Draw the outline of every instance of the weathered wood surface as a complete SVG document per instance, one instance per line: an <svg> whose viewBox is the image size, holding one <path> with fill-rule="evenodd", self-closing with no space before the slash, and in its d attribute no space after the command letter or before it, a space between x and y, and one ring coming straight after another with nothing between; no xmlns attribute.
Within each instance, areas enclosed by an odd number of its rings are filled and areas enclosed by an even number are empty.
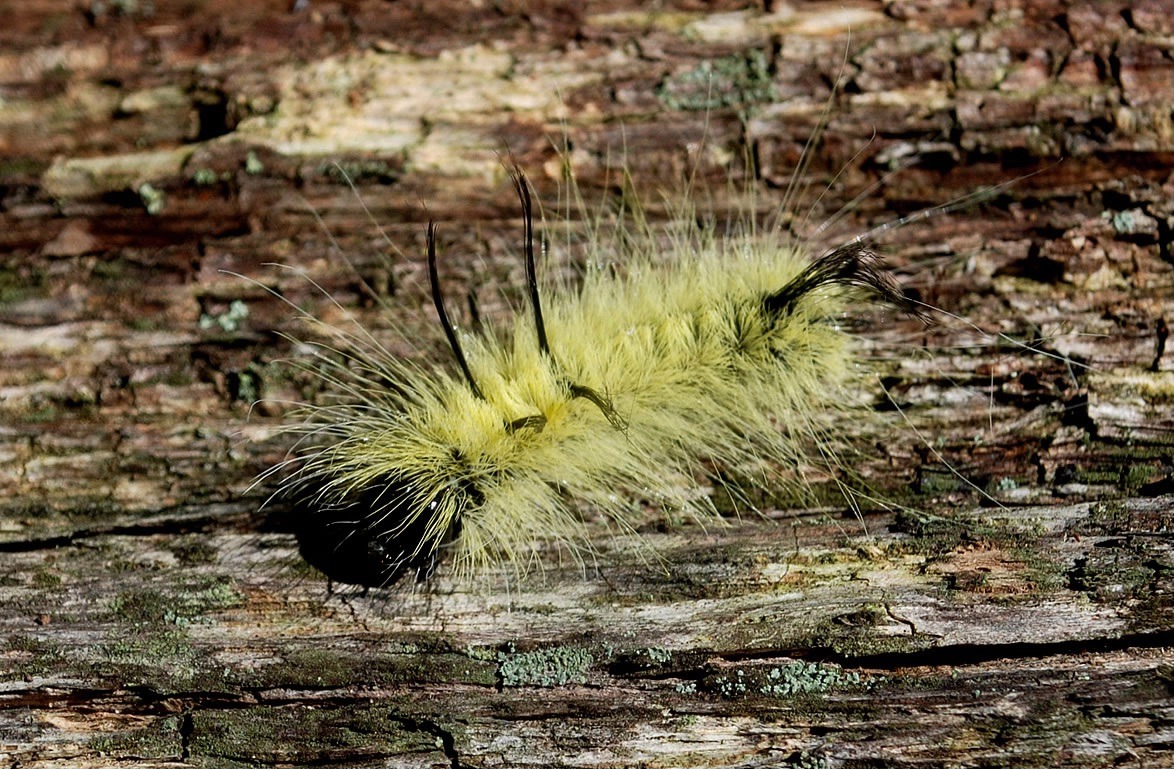
<svg viewBox="0 0 1174 769"><path fill-rule="evenodd" d="M1156 354L1172 305L1174 16L1167 2L975 2L680 4L646 12L631 4L209 3L9 3L0 14L0 627L0 756L6 766L1145 766L1174 765L1174 551L1174 360ZM830 99L795 228L803 235L866 190L820 243L1008 181L990 200L884 234L884 250L924 299L964 318L926 330L900 318L868 315L870 349L898 410L888 408L860 470L902 513L866 503L859 518L833 493L816 509L783 509L721 527L648 527L645 546L601 532L598 563L585 571L546 552L542 575L510 583L495 573L471 590L440 577L430 591L328 597L325 581L299 568L291 537L256 510L271 489L250 480L284 455L281 406L248 407L254 398L301 398L308 382L274 362L294 352L276 332L297 329L290 309L226 271L257 277L315 312L341 317L301 279L262 266L275 261L303 269L374 326L424 329L419 253L426 216L441 222L451 294L475 288L491 316L518 284L517 216L499 155L508 146L548 202L554 199L563 140L589 203L620 192L613 168L625 163L655 218L660 198L695 167L717 215L736 203L722 184L749 149L762 210L778 202ZM364 297L354 271L330 248L331 235L364 279L396 288L391 319ZM382 269L387 247L332 163L343 166L403 257Z"/></svg>

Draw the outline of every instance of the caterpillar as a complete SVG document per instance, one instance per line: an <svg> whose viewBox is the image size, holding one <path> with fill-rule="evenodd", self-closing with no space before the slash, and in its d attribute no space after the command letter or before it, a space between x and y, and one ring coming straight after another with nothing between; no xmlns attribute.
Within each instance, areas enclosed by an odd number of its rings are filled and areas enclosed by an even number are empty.
<svg viewBox="0 0 1174 769"><path fill-rule="evenodd" d="M618 252L591 254L578 288L548 283L544 294L535 251L535 207L529 181L516 163L509 169L521 214L526 306L501 329L460 332L448 313L438 271L438 225L428 222L425 249L431 297L452 356L450 365L421 365L390 354L369 332L354 334L340 356L321 355L316 372L336 390L333 402L311 408L305 423L292 428L306 433L311 447L296 458L302 464L282 491L290 496L301 557L335 581L370 588L387 587L407 576L426 581L446 557L458 579L503 562L523 573L539 542L559 543L576 552L591 546L582 510L597 511L622 530L636 526L633 494L696 516L714 515L713 506L664 479L694 478L707 468L755 465L796 468L825 447L823 437L842 414L856 363L852 336L840 322L853 304L867 297L922 317L865 237L849 241L813 257L787 236L762 237L748 221L723 232L683 211L665 239L644 228L621 240ZM740 496L739 482L725 479L728 492Z"/></svg>

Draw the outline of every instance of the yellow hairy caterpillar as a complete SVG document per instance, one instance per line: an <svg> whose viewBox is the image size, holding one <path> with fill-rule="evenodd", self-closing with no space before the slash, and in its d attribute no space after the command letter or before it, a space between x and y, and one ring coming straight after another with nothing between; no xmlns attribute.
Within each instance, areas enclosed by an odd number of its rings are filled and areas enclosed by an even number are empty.
<svg viewBox="0 0 1174 769"><path fill-rule="evenodd" d="M437 269L437 226L429 222L426 246L431 295L456 365L424 367L389 354L367 331L349 336L351 348L317 370L338 391L334 403L313 408L301 428L313 441L290 485L302 557L335 581L369 587L385 587L408 575L424 581L446 556L459 578L502 560L523 571L536 542L560 543L574 550L588 546L582 509L594 509L623 529L636 525L631 493L643 494L682 511L703 514L708 508L657 480L696 476L703 467L752 464L798 467L838 414L855 363L851 336L840 324L852 303L868 297L920 314L865 240L853 240L814 258L784 236L763 237L747 225L722 234L682 214L667 240L643 231L622 239L619 253L596 254L578 289L541 290L535 257L534 206L526 177L515 165L512 176L522 215L521 247L528 304L503 330L460 334L447 313Z"/></svg>

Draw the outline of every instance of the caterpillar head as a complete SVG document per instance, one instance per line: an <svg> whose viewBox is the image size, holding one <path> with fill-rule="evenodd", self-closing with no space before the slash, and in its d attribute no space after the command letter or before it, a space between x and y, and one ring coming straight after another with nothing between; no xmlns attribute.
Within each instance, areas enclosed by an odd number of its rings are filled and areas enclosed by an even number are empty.
<svg viewBox="0 0 1174 769"><path fill-rule="evenodd" d="M294 530L301 556L333 581L370 588L388 587L407 575L413 575L418 582L428 579L435 571L443 555L443 548L459 535L460 515L451 515L451 523L436 537L437 520L443 520L442 511L457 509L459 491L442 490L430 499L399 478L387 476L338 498L311 487L323 485L320 479L301 484L295 501Z"/></svg>

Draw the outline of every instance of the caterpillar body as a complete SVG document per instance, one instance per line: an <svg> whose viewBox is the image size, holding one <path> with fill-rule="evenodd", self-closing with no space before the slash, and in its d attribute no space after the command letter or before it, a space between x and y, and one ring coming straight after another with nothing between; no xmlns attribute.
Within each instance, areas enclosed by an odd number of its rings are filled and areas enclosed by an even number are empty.
<svg viewBox="0 0 1174 769"><path fill-rule="evenodd" d="M576 552L590 547L581 511L593 508L622 529L635 526L634 493L685 512L703 515L711 509L666 479L693 478L706 467L757 465L798 468L837 418L855 365L852 337L839 323L852 303L868 296L918 314L867 242L855 239L814 258L782 237L762 238L747 225L722 234L685 214L670 238L628 237L621 253L595 254L579 288L540 291L534 247L534 209L526 176L515 166L511 173L522 213L521 255L525 263L528 307L513 318L508 330L459 333L447 314L437 270L437 227L427 225L427 259L432 298L457 365L427 369L390 354L369 335L321 374L339 388L336 402L313 409L303 429L316 440L293 481L298 544L303 557L334 581L370 587L388 586L407 575L424 581L447 556L457 577L468 577L487 565L504 562L523 572L539 541L563 543Z"/></svg>

